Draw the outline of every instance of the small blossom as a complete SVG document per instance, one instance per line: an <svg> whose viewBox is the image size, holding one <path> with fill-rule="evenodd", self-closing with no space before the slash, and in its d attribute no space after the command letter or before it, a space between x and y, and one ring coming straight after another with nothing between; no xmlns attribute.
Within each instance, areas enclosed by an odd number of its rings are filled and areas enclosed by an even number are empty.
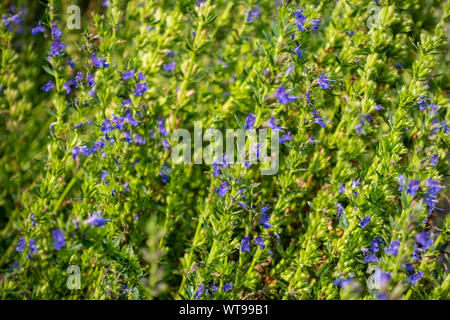
<svg viewBox="0 0 450 320"><path fill-rule="evenodd" d="M95 227L99 227L105 225L106 223L107 222L111 220L112 219L106 219L99 214L98 212L93 212L95 213L92 213L88 220L85 222L88 224Z"/></svg>
<svg viewBox="0 0 450 320"><path fill-rule="evenodd" d="M406 281L409 283L413 284L411 285L415 285L424 277L424 273L422 271L418 271L418 272L413 274L408 277Z"/></svg>
<svg viewBox="0 0 450 320"><path fill-rule="evenodd" d="M222 290L225 292L229 291L233 289L233 285L230 283L226 283L222 286Z"/></svg>
<svg viewBox="0 0 450 320"><path fill-rule="evenodd" d="M289 131L288 133L282 136L279 140L280 143L283 144L285 143L283 142L289 141L293 140L292 139L291 133Z"/></svg>
<svg viewBox="0 0 450 320"><path fill-rule="evenodd" d="M229 184L227 182L223 182L216 190L216 193L223 198L229 190L230 188Z"/></svg>
<svg viewBox="0 0 450 320"><path fill-rule="evenodd" d="M311 24L312 30L318 30L319 26L321 22L321 20L319 19L315 19L311 21Z"/></svg>
<svg viewBox="0 0 450 320"><path fill-rule="evenodd" d="M250 236L244 236L242 240L241 241L241 252L249 252L250 250Z"/></svg>
<svg viewBox="0 0 450 320"><path fill-rule="evenodd" d="M261 238L258 234L253 240L255 243L256 244L258 245L261 250L265 248L264 239L265 238Z"/></svg>
<svg viewBox="0 0 450 320"><path fill-rule="evenodd" d="M370 223L371 219L371 217L369 216L364 217L360 222L360 226L362 230L363 229Z"/></svg>
<svg viewBox="0 0 450 320"><path fill-rule="evenodd" d="M147 83L145 82L141 83L137 83L136 86L134 96L142 96L143 94L144 93L148 91Z"/></svg>
<svg viewBox="0 0 450 320"><path fill-rule="evenodd" d="M65 236L64 232L59 229L57 229L52 232L52 234L54 242L54 248L59 251L60 250L65 247Z"/></svg>
<svg viewBox="0 0 450 320"><path fill-rule="evenodd" d="M300 45L298 46L294 49L294 53L301 59L303 58L302 53L303 55L303 51L300 47Z"/></svg>
<svg viewBox="0 0 450 320"><path fill-rule="evenodd" d="M320 85L321 89L329 89L330 87L329 80L326 75L325 75L323 71L322 74L317 80L317 83Z"/></svg>
<svg viewBox="0 0 450 320"><path fill-rule="evenodd" d="M134 77L134 72L135 72L133 68L132 70L131 70L127 72L122 73L122 76L123 80L128 80Z"/></svg>
<svg viewBox="0 0 450 320"><path fill-rule="evenodd" d="M253 127L255 123L256 119L254 115L251 112L247 117L245 121L245 124L244 129L246 130L253 129Z"/></svg>
<svg viewBox="0 0 450 320"><path fill-rule="evenodd" d="M248 11L247 20L247 22L251 22L255 21L255 19L260 17L260 13L261 11L260 7L256 6L254 8Z"/></svg>
<svg viewBox="0 0 450 320"><path fill-rule="evenodd" d="M21 237L18 242L17 246L16 247L16 251L19 252L23 251L25 248L27 244L25 238L23 237Z"/></svg>
<svg viewBox="0 0 450 320"><path fill-rule="evenodd" d="M36 27L32 28L32 33L33 35L37 35L39 33L44 33L46 31L45 26L44 28L41 21L38 21L38 23Z"/></svg>
<svg viewBox="0 0 450 320"><path fill-rule="evenodd" d="M419 188L419 181L417 180L413 180L409 183L407 191L408 195L409 193L413 198L416 195Z"/></svg>
<svg viewBox="0 0 450 320"><path fill-rule="evenodd" d="M276 118L272 117L265 125L266 127L270 128L276 132L282 131L283 129L279 126L278 126L276 122L279 121L274 119Z"/></svg>
<svg viewBox="0 0 450 320"><path fill-rule="evenodd" d="M171 72L175 70L176 68L176 61L173 61L167 64L163 64L163 69L167 72Z"/></svg>
<svg viewBox="0 0 450 320"><path fill-rule="evenodd" d="M286 92L286 87L283 86L278 88L274 95L276 99L277 98L279 102L279 103L284 105L294 101L299 97L290 95Z"/></svg>
<svg viewBox="0 0 450 320"><path fill-rule="evenodd" d="M400 245L400 241L397 239L396 239L392 241L389 247L390 248L386 248L385 251L386 254L390 254L394 256L397 256Z"/></svg>
<svg viewBox="0 0 450 320"><path fill-rule="evenodd" d="M203 284L200 284L194 296L196 300L197 299L200 299L204 292L205 287L204 286Z"/></svg>

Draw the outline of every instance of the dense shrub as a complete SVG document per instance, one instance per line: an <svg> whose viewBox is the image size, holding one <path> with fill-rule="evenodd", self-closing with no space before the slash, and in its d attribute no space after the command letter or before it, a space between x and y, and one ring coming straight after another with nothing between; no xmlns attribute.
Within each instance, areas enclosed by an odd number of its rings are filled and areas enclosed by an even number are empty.
<svg viewBox="0 0 450 320"><path fill-rule="evenodd" d="M0 298L9 299L450 299L449 252L450 221L447 200L448 164L448 45L445 27L450 11L449 1L286 1L164 0L49 1L5 1L0 4L0 131ZM281 134L278 173L262 176L259 164L175 164L170 155L177 142L171 139L173 131L182 127L192 134L195 121L201 121L204 129L268 128ZM76 11L66 10L75 3L80 7L81 29L69 28L76 19ZM247 141L247 152L256 147Z"/></svg>

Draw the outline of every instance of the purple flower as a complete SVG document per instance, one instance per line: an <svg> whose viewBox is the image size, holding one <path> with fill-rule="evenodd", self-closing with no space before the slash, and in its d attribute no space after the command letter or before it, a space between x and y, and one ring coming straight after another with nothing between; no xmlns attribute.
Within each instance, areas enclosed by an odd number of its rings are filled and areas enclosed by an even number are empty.
<svg viewBox="0 0 450 320"><path fill-rule="evenodd" d="M91 61L95 67L99 67L98 68L102 67L104 69L109 67L109 65L106 60L107 59L102 59L97 57L95 53L92 53L91 56Z"/></svg>
<svg viewBox="0 0 450 320"><path fill-rule="evenodd" d="M59 229L57 229L52 232L52 234L54 242L54 248L59 251L60 250L65 247L65 236L64 232Z"/></svg>
<svg viewBox="0 0 450 320"><path fill-rule="evenodd" d="M418 234L415 237L416 242L423 247L424 251L425 250L429 247L432 248L434 243L433 238L432 240L431 232L423 230Z"/></svg>
<svg viewBox="0 0 450 320"><path fill-rule="evenodd" d="M275 93L274 96L278 99L279 103L284 105L291 102L296 101L294 100L298 98L298 96L294 96L290 95L286 92L286 87L282 86L283 87L279 87Z"/></svg>
<svg viewBox="0 0 450 320"><path fill-rule="evenodd" d="M226 283L222 286L222 290L225 292L230 291L232 288L233 290L233 285L230 283Z"/></svg>
<svg viewBox="0 0 450 320"><path fill-rule="evenodd" d="M69 65L72 69L75 69L75 65L72 58L70 58L66 61L65 65Z"/></svg>
<svg viewBox="0 0 450 320"><path fill-rule="evenodd" d="M353 277L350 277L346 279L341 278L335 279L334 278L333 282L335 285L344 289L355 280L354 279Z"/></svg>
<svg viewBox="0 0 450 320"><path fill-rule="evenodd" d="M298 9L295 13L294 11L295 20L297 27L299 31L304 31L307 29L304 27L304 23L305 23L307 19L306 16L303 15L303 11L302 9Z"/></svg>
<svg viewBox="0 0 450 320"><path fill-rule="evenodd" d="M377 269L374 274L374 279L376 284L381 288L382 288L389 284L389 283L391 279L392 275L391 273L387 273L379 269Z"/></svg>
<svg viewBox="0 0 450 320"><path fill-rule="evenodd" d="M321 117L320 112L321 111L318 111L313 108L314 109L310 112L313 114L314 122L315 123L319 124L321 127L325 127L326 126L325 119Z"/></svg>
<svg viewBox="0 0 450 320"><path fill-rule="evenodd" d="M38 23L36 27L32 28L32 34L35 35L36 35L41 32L42 33L44 33L46 31L45 26L44 28L41 21L38 21Z"/></svg>
<svg viewBox="0 0 450 320"><path fill-rule="evenodd" d="M204 292L205 287L204 286L203 284L200 284L197 291L196 290L195 296L194 294L195 299L200 299Z"/></svg>
<svg viewBox="0 0 450 320"><path fill-rule="evenodd" d="M339 217L342 213L343 211L344 213L345 208L339 203L337 203L337 217Z"/></svg>
<svg viewBox="0 0 450 320"><path fill-rule="evenodd" d="M371 219L371 217L369 216L364 217L360 222L360 226L362 230L363 229L370 223Z"/></svg>
<svg viewBox="0 0 450 320"><path fill-rule="evenodd" d="M141 72L139 72L137 77L139 77L137 78L141 81L144 81L146 78L146 76Z"/></svg>
<svg viewBox="0 0 450 320"><path fill-rule="evenodd" d="M289 131L288 133L282 136L279 140L280 143L283 144L285 143L283 142L289 141L293 140L292 139L291 133Z"/></svg>
<svg viewBox="0 0 450 320"><path fill-rule="evenodd" d="M146 142L145 138L144 140L143 137L138 134L135 134L135 142L139 145L144 145Z"/></svg>
<svg viewBox="0 0 450 320"><path fill-rule="evenodd" d="M58 27L57 24L52 24L51 29L51 33L53 38L60 38L62 35L62 33Z"/></svg>
<svg viewBox="0 0 450 320"><path fill-rule="evenodd" d="M352 179L352 188L357 188L357 187L361 186L360 179Z"/></svg>
<svg viewBox="0 0 450 320"><path fill-rule="evenodd" d="M255 123L256 119L255 116L251 113L246 117L244 129L246 130L253 129L253 127Z"/></svg>
<svg viewBox="0 0 450 320"><path fill-rule="evenodd" d="M127 72L122 73L122 76L123 80L128 80L134 77L134 72L135 72L133 68L132 70L131 70Z"/></svg>
<svg viewBox="0 0 450 320"><path fill-rule="evenodd" d="M88 224L95 227L99 227L105 225L106 223L107 222L111 220L112 219L106 219L96 212L93 212L90 217L86 222Z"/></svg>
<svg viewBox="0 0 450 320"><path fill-rule="evenodd" d="M278 126L276 122L280 120L275 120L273 116L265 125L266 127L270 128L276 132L282 131L282 128L279 126Z"/></svg>
<svg viewBox="0 0 450 320"><path fill-rule="evenodd" d="M227 192L228 192L230 187L228 183L227 182L223 182L216 190L215 192L223 198Z"/></svg>
<svg viewBox="0 0 450 320"><path fill-rule="evenodd" d="M341 183L339 187L339 192L338 190L339 194L341 194L346 191L346 190L343 184Z"/></svg>
<svg viewBox="0 0 450 320"><path fill-rule="evenodd" d="M37 251L36 241L32 238L30 238L29 243L29 254L36 253L37 253L38 249Z"/></svg>
<svg viewBox="0 0 450 320"><path fill-rule="evenodd" d="M413 274L408 277L406 281L409 283L413 284L411 285L415 285L424 277L424 273L422 271L418 271L418 272Z"/></svg>
<svg viewBox="0 0 450 320"><path fill-rule="evenodd" d="M302 59L303 57L302 55L303 51L300 47L300 45L298 46L294 49L294 52L298 57Z"/></svg>
<svg viewBox="0 0 450 320"><path fill-rule="evenodd" d="M288 65L290 66L286 69L285 74L288 75L294 71L295 69L294 65Z"/></svg>
<svg viewBox="0 0 450 320"><path fill-rule="evenodd" d="M21 237L18 242L18 243L16 247L16 251L19 252L23 251L25 248L27 243L26 242L25 238L23 237Z"/></svg>
<svg viewBox="0 0 450 320"><path fill-rule="evenodd" d="M176 68L176 61L173 61L167 64L163 64L163 69L167 72L171 72L175 70Z"/></svg>
<svg viewBox="0 0 450 320"><path fill-rule="evenodd" d="M429 215L436 208L436 204L438 203L437 199L436 199L440 192L443 187L439 184L439 180L433 180L431 175L430 177L426 182L426 186L428 187L427 191L425 195L425 203L428 205L429 209Z"/></svg>
<svg viewBox="0 0 450 320"><path fill-rule="evenodd" d="M165 119L160 117L159 117L157 121L158 125L158 129L162 136L168 136L168 133L165 127Z"/></svg>
<svg viewBox="0 0 450 320"><path fill-rule="evenodd" d="M241 252L249 252L250 250L250 236L244 236L242 240L241 241Z"/></svg>
<svg viewBox="0 0 450 320"><path fill-rule="evenodd" d="M253 22L255 19L260 17L260 13L261 11L260 7L256 6L254 8L248 11L247 22Z"/></svg>
<svg viewBox="0 0 450 320"><path fill-rule="evenodd" d="M382 106L379 104L378 104L373 108L377 111L379 111L384 110L383 106Z"/></svg>
<svg viewBox="0 0 450 320"><path fill-rule="evenodd" d="M269 223L270 218L270 214L266 212L271 208L267 206L264 206L262 209L261 213L261 217L259 220L260 223L267 229L272 227L272 224Z"/></svg>
<svg viewBox="0 0 450 320"><path fill-rule="evenodd" d="M54 82L50 80L48 83L41 87L41 88L43 91L48 92L52 89L56 87L55 86Z"/></svg>
<svg viewBox="0 0 450 320"><path fill-rule="evenodd" d="M95 79L91 72L89 72L86 77L86 80L88 84L88 86L93 87L95 84Z"/></svg>
<svg viewBox="0 0 450 320"><path fill-rule="evenodd" d="M430 159L431 160L430 163L432 166L436 166L439 160L439 156L437 154L433 154Z"/></svg>
<svg viewBox="0 0 450 320"><path fill-rule="evenodd" d="M311 25L313 30L318 30L319 26L321 22L321 20L319 19L315 19L311 21Z"/></svg>
<svg viewBox="0 0 450 320"><path fill-rule="evenodd" d="M129 131L127 130L126 129L123 133L124 139L125 137L126 142L131 143L133 142L133 140Z"/></svg>
<svg viewBox="0 0 450 320"><path fill-rule="evenodd" d="M403 191L406 186L406 184L405 177L402 175L400 175L397 179L398 182L400 186L399 185L398 191Z"/></svg>
<svg viewBox="0 0 450 320"><path fill-rule="evenodd" d="M411 195L413 198L416 195L419 188L419 181L417 180L412 180L409 184L408 186L407 193Z"/></svg>
<svg viewBox="0 0 450 320"><path fill-rule="evenodd" d="M142 96L143 94L144 93L148 91L147 83L145 82L141 82L143 83L137 83L136 86L134 96Z"/></svg>
<svg viewBox="0 0 450 320"><path fill-rule="evenodd" d="M394 256L397 256L400 245L400 241L397 239L396 239L392 241L389 247L390 248L386 248L385 251L386 254L390 254Z"/></svg>
<svg viewBox="0 0 450 320"><path fill-rule="evenodd" d="M375 254L372 254L365 256L364 260L366 263L373 262L377 262L379 261Z"/></svg>
<svg viewBox="0 0 450 320"><path fill-rule="evenodd" d="M65 50L66 46L59 38L56 38L51 45L50 50L50 54L53 56L57 56L61 54L62 54L63 50Z"/></svg>
<svg viewBox="0 0 450 320"><path fill-rule="evenodd" d="M323 71L322 74L316 81L320 85L321 89L329 89L330 87L329 81L330 81L324 73Z"/></svg>
<svg viewBox="0 0 450 320"><path fill-rule="evenodd" d="M379 251L381 244L382 246L383 241L381 237L376 237L378 238L374 238L371 242L371 246L370 251L373 253L377 253Z"/></svg>
<svg viewBox="0 0 450 320"><path fill-rule="evenodd" d="M212 292L216 292L219 288L214 282L211 286L211 290Z"/></svg>
<svg viewBox="0 0 450 320"><path fill-rule="evenodd" d="M164 139L162 143L162 144L166 151L169 151L170 149L170 144L167 139Z"/></svg>
<svg viewBox="0 0 450 320"><path fill-rule="evenodd" d="M253 240L255 243L256 244L258 245L261 250L265 248L264 239L265 238L261 238L258 234Z"/></svg>

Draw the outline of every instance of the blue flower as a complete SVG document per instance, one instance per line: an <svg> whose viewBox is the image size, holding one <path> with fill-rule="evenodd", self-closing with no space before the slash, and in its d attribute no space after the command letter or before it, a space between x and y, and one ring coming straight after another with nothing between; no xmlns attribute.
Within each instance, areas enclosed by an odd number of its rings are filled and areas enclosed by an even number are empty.
<svg viewBox="0 0 450 320"><path fill-rule="evenodd" d="M425 203L428 205L429 209L429 214L431 214L434 210L436 207L437 202L438 204L437 197L443 187L439 184L439 180L433 180L431 175L430 177L426 182L426 186L428 187L427 191L425 195Z"/></svg>
<svg viewBox="0 0 450 320"><path fill-rule="evenodd" d="M437 154L433 154L430 159L431 160L430 163L432 166L436 166L439 160L439 156Z"/></svg>
<svg viewBox="0 0 450 320"><path fill-rule="evenodd" d="M146 142L145 138L144 140L143 137L138 134L135 134L135 142L139 145L144 145Z"/></svg>
<svg viewBox="0 0 450 320"><path fill-rule="evenodd" d="M224 182L214 191L223 198L229 190L230 187L228 183L226 182Z"/></svg>
<svg viewBox="0 0 450 320"><path fill-rule="evenodd" d="M374 238L371 242L371 246L370 251L373 253L377 253L379 251L381 244L382 246L383 241L381 237L376 237L378 238Z"/></svg>
<svg viewBox="0 0 450 320"><path fill-rule="evenodd" d="M279 126L278 126L276 122L280 120L275 120L273 116L265 125L266 127L270 128L276 132L282 131L283 129Z"/></svg>
<svg viewBox="0 0 450 320"><path fill-rule="evenodd" d="M389 247L390 248L386 248L385 251L386 254L390 254L394 256L397 256L400 245L400 241L397 239L396 239L392 241Z"/></svg>
<svg viewBox="0 0 450 320"><path fill-rule="evenodd" d="M62 54L66 47L66 45L58 38L56 38L51 45L50 50L50 55L55 56Z"/></svg>
<svg viewBox="0 0 450 320"><path fill-rule="evenodd" d="M284 105L291 102L296 101L294 100L298 98L298 96L294 96L290 95L286 92L286 87L282 86L283 87L279 87L275 93L274 96L278 99L279 103Z"/></svg>
<svg viewBox="0 0 450 320"><path fill-rule="evenodd" d="M321 22L321 20L319 19L315 19L311 21L311 25L313 30L318 30L319 26Z"/></svg>
<svg viewBox="0 0 450 320"><path fill-rule="evenodd" d="M412 180L409 184L408 186L407 193L411 195L413 198L416 195L419 188L419 181L417 180Z"/></svg>
<svg viewBox="0 0 450 320"><path fill-rule="evenodd" d="M194 294L195 299L200 299L203 294L205 288L203 284L200 284L197 291L196 290L195 296Z"/></svg>
<svg viewBox="0 0 450 320"><path fill-rule="evenodd" d="M424 251L425 250L429 247L432 248L434 243L431 232L423 230L418 234L415 237L416 242L423 247Z"/></svg>
<svg viewBox="0 0 450 320"><path fill-rule="evenodd" d="M255 243L256 244L258 245L261 250L265 248L264 239L265 238L261 238L258 234L253 240Z"/></svg>
<svg viewBox="0 0 450 320"><path fill-rule="evenodd" d="M54 248L59 251L60 250L65 247L65 236L64 232L59 229L57 229L52 232L52 234L54 242Z"/></svg>
<svg viewBox="0 0 450 320"><path fill-rule="evenodd" d="M246 117L244 129L246 130L253 129L253 127L255 123L256 119L255 116L251 113Z"/></svg>
<svg viewBox="0 0 450 320"><path fill-rule="evenodd" d="M387 273L379 269L377 269L374 274L374 279L376 284L381 288L382 288L388 285L391 280L392 276L392 274L391 273Z"/></svg>
<svg viewBox="0 0 450 320"><path fill-rule="evenodd" d="M418 272L413 274L408 277L406 281L409 283L413 284L411 285L415 285L424 277L424 273L422 271L418 271Z"/></svg>
<svg viewBox="0 0 450 320"><path fill-rule="evenodd" d="M399 185L398 191L403 191L406 186L406 184L405 177L402 175L400 175L397 179L398 182L400 186Z"/></svg>
<svg viewBox="0 0 450 320"><path fill-rule="evenodd" d="M256 6L254 8L248 11L247 22L253 22L255 19L260 17L260 11L261 11L260 7Z"/></svg>
<svg viewBox="0 0 450 320"><path fill-rule="evenodd" d="M36 242L33 238L30 238L29 243L29 254L36 253L37 253L37 249Z"/></svg>
<svg viewBox="0 0 450 320"><path fill-rule="evenodd" d="M339 203L337 203L337 217L339 217L342 213L343 211L344 213L345 208Z"/></svg>
<svg viewBox="0 0 450 320"><path fill-rule="evenodd" d="M162 142L162 144L166 151L169 151L170 149L170 144L167 139L164 139Z"/></svg>
<svg viewBox="0 0 450 320"><path fill-rule="evenodd" d="M158 125L158 129L162 136L168 136L168 133L165 127L165 119L160 117L159 117L157 121Z"/></svg>
<svg viewBox="0 0 450 320"><path fill-rule="evenodd" d="M321 111L318 111L313 108L314 109L310 112L313 114L314 122L315 123L319 124L321 127L325 127L326 126L325 119L321 117L320 112Z"/></svg>
<svg viewBox="0 0 450 320"><path fill-rule="evenodd" d="M250 236L244 236L242 240L241 241L241 252L249 252L250 250Z"/></svg>
<svg viewBox="0 0 450 320"><path fill-rule="evenodd" d="M233 285L230 283L226 283L222 286L222 290L225 292L230 291L232 288L233 290Z"/></svg>
<svg viewBox="0 0 450 320"><path fill-rule="evenodd" d="M272 224L269 223L270 218L270 214L266 212L271 208L267 206L264 206L261 211L261 217L259 221L263 226L267 229L272 227Z"/></svg>
<svg viewBox="0 0 450 320"><path fill-rule="evenodd" d="M91 72L89 72L86 77L86 80L88 84L88 86L93 87L95 84L95 79Z"/></svg>
<svg viewBox="0 0 450 320"><path fill-rule="evenodd" d="M284 142L289 141L293 140L292 139L291 132L289 132L287 133L280 138L279 141L282 144L284 144Z"/></svg>
<svg viewBox="0 0 450 320"><path fill-rule="evenodd" d="M303 57L302 55L303 51L300 47L300 45L298 46L294 49L294 52L298 57L302 59Z"/></svg>
<svg viewBox="0 0 450 320"><path fill-rule="evenodd" d="M377 262L379 261L375 254L372 254L365 256L364 260L366 263L373 262Z"/></svg>
<svg viewBox="0 0 450 320"><path fill-rule="evenodd" d="M354 281L354 278L352 277L350 277L346 279L340 278L334 279L333 282L335 285L344 289L350 284Z"/></svg>
<svg viewBox="0 0 450 320"><path fill-rule="evenodd" d="M339 187L339 192L338 190L339 194L341 194L346 191L346 189L342 183L341 183Z"/></svg>
<svg viewBox="0 0 450 320"><path fill-rule="evenodd" d="M176 61L173 61L167 64L163 64L163 69L167 72L171 72L175 70L176 68Z"/></svg>
<svg viewBox="0 0 450 320"><path fill-rule="evenodd" d="M106 219L99 214L98 212L93 212L86 222L88 224L95 227L99 227L105 225L106 223L107 222L111 220L112 219Z"/></svg>
<svg viewBox="0 0 450 320"><path fill-rule="evenodd" d="M38 23L36 27L32 28L32 34L35 35L36 35L41 32L42 33L44 33L46 31L45 26L44 28L41 21L38 21Z"/></svg>
<svg viewBox="0 0 450 320"><path fill-rule="evenodd" d="M126 142L131 143L133 142L133 140L129 131L127 130L126 129L123 133L124 139L125 137Z"/></svg>
<svg viewBox="0 0 450 320"><path fill-rule="evenodd" d="M92 53L91 56L91 61L95 67L99 67L98 68L102 67L104 69L109 67L109 65L106 60L107 59L102 59L97 57L95 53Z"/></svg>
<svg viewBox="0 0 450 320"><path fill-rule="evenodd" d="M123 80L128 80L134 77L134 72L135 72L133 68L132 70L131 70L127 72L122 73L122 76Z"/></svg>
<svg viewBox="0 0 450 320"><path fill-rule="evenodd" d="M371 217L369 216L364 217L360 222L360 226L362 230L363 229L370 223L371 219Z"/></svg>
<svg viewBox="0 0 450 320"><path fill-rule="evenodd" d="M211 290L212 292L216 292L219 288L214 282L211 286Z"/></svg>
<svg viewBox="0 0 450 320"><path fill-rule="evenodd" d="M137 77L139 77L137 78L141 81L144 81L146 78L146 76L141 72L139 72Z"/></svg>
<svg viewBox="0 0 450 320"><path fill-rule="evenodd" d="M323 71L322 74L316 81L320 85L321 89L329 89L330 87L329 81L330 81L324 73Z"/></svg>
<svg viewBox="0 0 450 320"><path fill-rule="evenodd" d="M62 33L58 27L57 24L52 24L51 29L51 33L53 38L60 38L62 35Z"/></svg>
<svg viewBox="0 0 450 320"><path fill-rule="evenodd" d="M50 80L48 83L41 87L41 88L43 91L48 92L52 89L56 87L55 86L54 82Z"/></svg>
<svg viewBox="0 0 450 320"><path fill-rule="evenodd" d="M25 238L23 237L21 237L18 242L18 243L16 247L16 251L19 252L23 251L25 248L27 243L26 242Z"/></svg>
<svg viewBox="0 0 450 320"><path fill-rule="evenodd" d="M304 26L305 23L307 19L306 16L303 15L303 11L302 9L298 9L295 13L294 11L295 20L297 27L299 31L305 31L306 29Z"/></svg>
<svg viewBox="0 0 450 320"><path fill-rule="evenodd" d="M137 83L136 86L134 96L142 96L143 94L144 93L148 91L147 83L145 82L141 83Z"/></svg>

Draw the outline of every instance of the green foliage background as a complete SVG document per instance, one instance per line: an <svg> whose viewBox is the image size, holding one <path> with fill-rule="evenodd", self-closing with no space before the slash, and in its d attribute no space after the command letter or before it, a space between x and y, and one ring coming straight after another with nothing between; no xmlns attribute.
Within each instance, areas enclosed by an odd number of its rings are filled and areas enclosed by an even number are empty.
<svg viewBox="0 0 450 320"><path fill-rule="evenodd" d="M100 1L61 1L35 2L17 0L0 3L0 15L17 13L21 6L26 7L22 27L0 25L0 298L6 299L192 299L201 284L210 289L201 299L376 299L379 290L372 288L369 278L377 267L393 275L388 286L381 289L389 299L446 299L450 298L449 253L450 219L448 213L448 106L448 25L450 9L449 1L378 1L380 28L367 28L373 12L368 9L375 1L207 1L199 7L195 1L111 1L105 9ZM236 164L222 170L219 177L213 178L211 165L173 165L158 130L157 118L164 116L169 133L178 127L192 130L194 121L203 121L203 128L239 128L249 113L256 115L256 128L275 116L294 139L281 146L279 173L261 177L257 164L248 169ZM71 157L74 146L91 145L103 134L100 129L105 118L123 114L122 100L131 98L130 110L141 123L131 131L146 138L146 145L127 144L118 132L112 133L117 142L104 148L107 156ZM68 96L63 86L76 72L64 63L71 56L76 63L76 71L95 73L96 97L90 96L88 86L81 86ZM386 246L396 238L401 243L397 257L379 251L377 263L365 263L363 251L375 237L382 237ZM134 97L132 84L122 81L122 72L132 69L145 74L149 90L140 97ZM411 258L416 237L423 229L434 232L434 244L416 262ZM50 61L46 60L52 40L49 30L52 21L59 25L66 52ZM430 175L442 185L436 209L430 217L424 200ZM66 8L75 3L81 7L81 30L68 30ZM279 104L272 94L283 85L301 97L288 105ZM421 181L416 197L398 189L398 176ZM81 269L81 289L67 288L68 266L75 265ZM241 252L240 242L245 235L265 237L264 250L252 242L250 252ZM20 237L36 239L38 252L27 257L27 248L21 252L15 251ZM415 286L405 280L411 275L402 265L410 263L425 276ZM53 247L52 230L61 229L66 235L66 247L58 251ZM272 206L271 228L265 229L259 222L262 205ZM92 227L84 222L96 211L111 220L101 227ZM305 32L297 31L293 13L301 7L307 19ZM93 68L90 59L92 52L107 59L110 68ZM439 106L437 113L417 108L420 96ZM315 83L323 71L331 80L331 89L323 90ZM223 199L215 191L224 180L233 186ZM312 105L327 120L324 128L313 121ZM48 32L32 36L30 29L42 21ZM258 5L262 16L247 22L248 11ZM160 172L166 162L171 169L167 183L162 182ZM341 289L333 280L354 277L351 285ZM220 287L231 282L233 290L211 292L213 282ZM363 124L364 135L354 129L368 113L372 120ZM247 205L256 209L242 209L239 188L244 190ZM57 87L47 93L40 88L51 79ZM176 60L176 71L165 72L162 66ZM364 216L371 216L370 224L362 230L359 223ZM337 202L345 206L345 212L337 219ZM304 53L301 59L292 52L299 44ZM322 19L318 30L312 30L311 20ZM436 153L440 161L433 167L429 158ZM352 188L352 179L360 179L361 186ZM305 100L305 92L310 91L312 106ZM108 171L107 185L99 174ZM124 192L123 183L129 183L130 192ZM73 126L81 122L85 124L77 130ZM340 183L347 189L339 194ZM292 65L295 71L285 72Z"/></svg>

